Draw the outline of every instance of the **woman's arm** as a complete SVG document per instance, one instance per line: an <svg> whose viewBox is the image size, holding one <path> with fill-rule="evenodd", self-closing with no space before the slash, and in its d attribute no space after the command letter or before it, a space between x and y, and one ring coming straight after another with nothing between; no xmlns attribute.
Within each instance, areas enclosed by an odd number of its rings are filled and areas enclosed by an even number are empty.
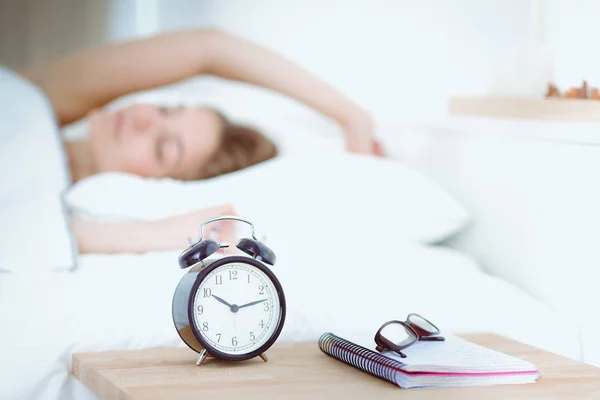
<svg viewBox="0 0 600 400"><path fill-rule="evenodd" d="M53 104L61 125L76 121L94 108L102 106L124 95L177 82L199 74L211 74L222 78L249 83L279 92L296 100L337 121L346 131L349 150L372 152L371 121L368 113L329 85L309 72L281 56L258 45L218 30L186 30L152 37L105 45L80 52L68 57L20 72L43 89Z"/></svg>
<svg viewBox="0 0 600 400"><path fill-rule="evenodd" d="M233 207L229 205L222 205L164 219L152 221L119 221L113 222L91 221L74 218L71 222L71 227L74 233L80 253L143 253L153 251L183 250L189 246L187 238L191 237L194 241L198 238L200 224L204 221L217 216L226 215L235 215L236 213ZM203 233L204 238L210 237L217 241L229 243L232 247L223 251L232 253L235 242L235 230L233 224L228 221L220 221L206 226Z"/></svg>
<svg viewBox="0 0 600 400"><path fill-rule="evenodd" d="M308 106L333 119L341 125L345 132L348 140L348 148L353 151L372 152L372 124L369 113L360 107L324 81L287 59L269 50L228 34L217 34L213 38L209 55L205 63L205 72L227 79L249 83L273 90L288 96Z"/></svg>
<svg viewBox="0 0 600 400"><path fill-rule="evenodd" d="M214 34L212 31L182 31L158 36L102 45L81 51L66 57L18 72L42 88L53 104L60 123L67 124L83 117L92 109L103 106L119 97L139 91L150 89L177 82L193 76L203 71L208 57L209 42Z"/></svg>

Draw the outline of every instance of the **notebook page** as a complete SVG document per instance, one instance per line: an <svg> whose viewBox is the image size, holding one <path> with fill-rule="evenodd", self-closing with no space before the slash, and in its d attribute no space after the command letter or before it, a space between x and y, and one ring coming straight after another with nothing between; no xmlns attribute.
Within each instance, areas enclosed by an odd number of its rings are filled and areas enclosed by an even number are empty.
<svg viewBox="0 0 600 400"><path fill-rule="evenodd" d="M424 388L457 387L480 386L502 385L515 384L528 384L536 382L537 376L531 375L503 375L483 376L479 375L461 376L457 377L453 376L425 375L407 375L397 374L397 384L404 388Z"/></svg>
<svg viewBox="0 0 600 400"><path fill-rule="evenodd" d="M537 372L537 368L533 364L521 359L483 347L450 334L444 334L446 341L434 342L419 342L402 351L407 355L407 358L402 358L394 352L385 352L383 355L406 364L405 370L412 372L451 372L474 373L497 372L511 372L528 371ZM375 344L372 338L368 341L363 336L358 344L375 351Z"/></svg>

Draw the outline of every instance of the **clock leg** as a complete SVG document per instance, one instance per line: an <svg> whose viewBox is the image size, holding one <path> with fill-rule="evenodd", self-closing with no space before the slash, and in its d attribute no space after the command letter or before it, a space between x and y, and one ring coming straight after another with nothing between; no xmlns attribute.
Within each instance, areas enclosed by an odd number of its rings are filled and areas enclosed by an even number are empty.
<svg viewBox="0 0 600 400"><path fill-rule="evenodd" d="M258 356L265 362L269 361L268 360L268 358L266 354L267 353L263 353Z"/></svg>
<svg viewBox="0 0 600 400"><path fill-rule="evenodd" d="M197 358L196 363L197 366L200 366L206 358L208 353L206 349L202 349Z"/></svg>

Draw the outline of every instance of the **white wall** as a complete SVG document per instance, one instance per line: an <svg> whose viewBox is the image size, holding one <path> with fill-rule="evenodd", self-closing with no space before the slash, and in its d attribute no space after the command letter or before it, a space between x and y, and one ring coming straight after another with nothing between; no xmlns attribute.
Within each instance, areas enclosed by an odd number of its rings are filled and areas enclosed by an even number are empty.
<svg viewBox="0 0 600 400"><path fill-rule="evenodd" d="M444 114L448 95L459 93L483 93L488 90L500 65L528 40L531 1L517 0L423 0L419 1L399 0L282 0L278 1L260 0L250 1L238 0L212 1L216 24L280 52L310 69L371 109L381 118L412 117Z"/></svg>
<svg viewBox="0 0 600 400"><path fill-rule="evenodd" d="M600 54L597 43L600 33L600 1L594 0L546 0L548 10L547 15L548 40L554 51L555 69L556 82L563 88L580 85L583 79L587 79L590 84L600 87Z"/></svg>

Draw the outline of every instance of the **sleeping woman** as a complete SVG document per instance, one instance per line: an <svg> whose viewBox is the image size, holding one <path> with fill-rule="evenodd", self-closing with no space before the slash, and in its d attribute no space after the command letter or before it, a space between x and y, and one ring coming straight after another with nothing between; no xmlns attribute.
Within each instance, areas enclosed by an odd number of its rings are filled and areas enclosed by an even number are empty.
<svg viewBox="0 0 600 400"><path fill-rule="evenodd" d="M114 100L132 93L175 83L199 74L210 74L221 78L248 83L279 92L308 106L339 123L345 135L348 151L362 153L381 154L381 148L373 137L369 114L333 88L307 71L271 51L222 31L209 29L172 32L152 37L111 44L87 50L41 65L16 71L20 77L39 88L51 105L58 125L64 126L85 117L88 121L88 136L85 140L64 143L72 183L99 172L117 171L155 178L169 177L186 180L203 179L234 171L276 156L277 150L273 143L251 128L235 124L213 108L160 107L150 104L137 104L115 111L109 111L105 106ZM107 253L178 249L186 246L186 237L196 235L200 221L219 215L236 213L232 205L224 205L155 221L100 222L73 218L70 222L80 253ZM223 241L232 240L233 226L212 224L213 234Z"/></svg>

